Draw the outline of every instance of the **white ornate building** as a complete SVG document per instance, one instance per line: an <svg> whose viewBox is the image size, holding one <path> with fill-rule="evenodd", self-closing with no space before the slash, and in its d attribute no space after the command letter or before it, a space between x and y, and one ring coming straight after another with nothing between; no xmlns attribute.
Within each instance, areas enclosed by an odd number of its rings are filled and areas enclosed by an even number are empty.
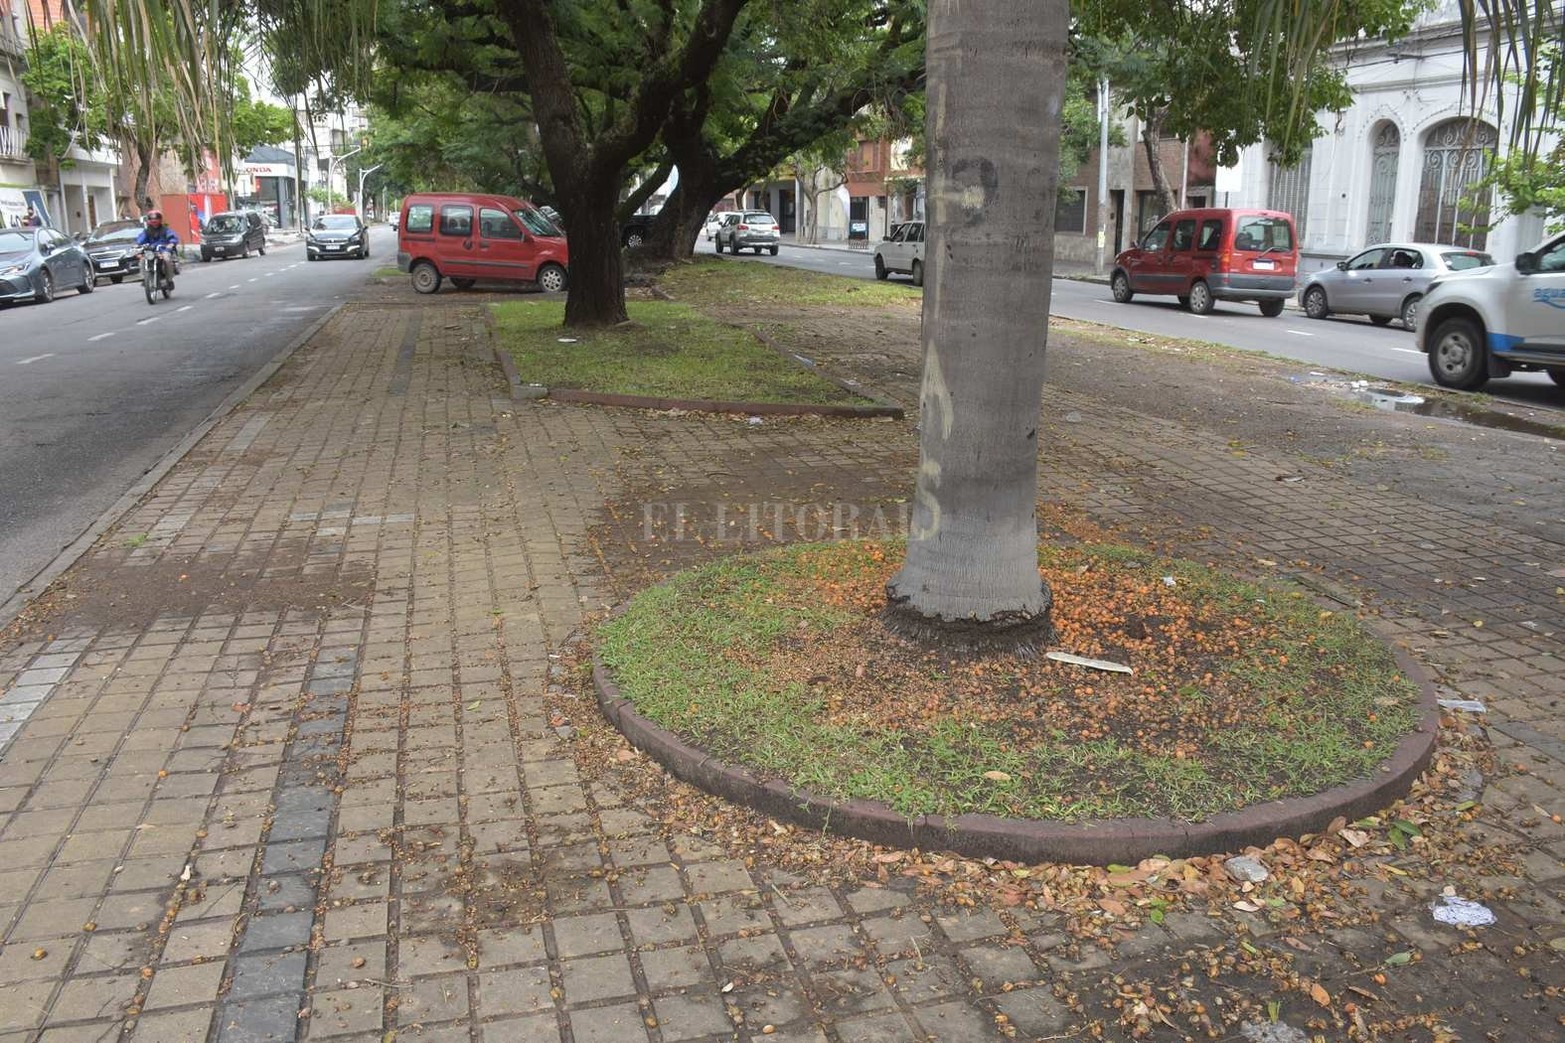
<svg viewBox="0 0 1565 1043"><path fill-rule="evenodd" d="M1464 189L1484 175L1493 152L1504 153L1510 132L1490 98L1475 113L1462 83L1463 43L1462 28L1455 0L1441 0L1404 39L1389 45L1379 40L1346 45L1337 52L1356 95L1352 108L1324 122L1328 133L1314 141L1302 164L1286 171L1269 162L1264 145L1246 149L1237 167L1219 171L1215 193L1217 205L1271 207L1295 214L1307 271L1325 267L1367 245L1388 240L1438 241L1482 248L1504 261L1539 242L1545 231L1541 213L1507 216L1498 201L1476 207L1464 201Z"/></svg>

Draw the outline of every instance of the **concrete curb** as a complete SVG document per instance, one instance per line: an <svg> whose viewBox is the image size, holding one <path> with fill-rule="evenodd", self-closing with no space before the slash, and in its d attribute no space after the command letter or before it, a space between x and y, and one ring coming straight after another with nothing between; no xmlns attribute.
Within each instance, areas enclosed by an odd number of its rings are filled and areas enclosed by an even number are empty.
<svg viewBox="0 0 1565 1043"><path fill-rule="evenodd" d="M1420 687L1421 721L1371 777L1309 796L1269 802L1195 823L1166 819L1118 819L1070 824L981 815L904 817L880 802L861 800L835 801L720 761L640 714L622 694L599 657L593 656L593 682L601 710L634 747L641 749L679 778L717 796L750 807L780 821L896 847L949 851L969 857L988 857L1025 863L1132 864L1154 855L1174 858L1263 847L1279 838L1318 833L1339 815L1351 821L1381 810L1407 794L1432 757L1438 737L1439 713L1433 681L1423 667L1400 649L1392 647L1400 670Z"/></svg>
<svg viewBox="0 0 1565 1043"><path fill-rule="evenodd" d="M231 412L271 378L294 353L307 343L350 302L344 301L333 306L224 399L211 413L170 449L84 531L41 570L21 585L13 595L0 605L0 633L10 627L19 617L29 601L43 592L78 560L177 464L208 433Z"/></svg>

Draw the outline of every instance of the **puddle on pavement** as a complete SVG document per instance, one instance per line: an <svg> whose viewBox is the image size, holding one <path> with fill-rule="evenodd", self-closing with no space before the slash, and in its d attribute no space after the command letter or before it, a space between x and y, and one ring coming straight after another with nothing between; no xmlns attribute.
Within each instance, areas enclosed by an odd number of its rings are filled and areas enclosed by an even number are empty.
<svg viewBox="0 0 1565 1043"><path fill-rule="evenodd" d="M1482 406L1440 398L1430 398L1392 388L1371 385L1364 381L1339 381L1313 373L1305 377L1293 378L1295 382L1315 384L1351 399L1386 411L1411 413L1417 415L1460 422L1488 428L1551 438L1565 438L1565 415L1536 419Z"/></svg>

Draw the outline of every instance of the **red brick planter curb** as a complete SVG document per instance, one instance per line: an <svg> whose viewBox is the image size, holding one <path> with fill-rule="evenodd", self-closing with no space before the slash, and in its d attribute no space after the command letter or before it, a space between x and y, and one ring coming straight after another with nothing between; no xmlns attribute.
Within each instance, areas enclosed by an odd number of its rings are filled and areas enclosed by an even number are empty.
<svg viewBox="0 0 1565 1043"><path fill-rule="evenodd" d="M880 802L863 800L835 801L720 761L638 713L620 692L602 661L594 657L593 680L601 710L629 741L681 779L717 796L753 808L779 821L896 847L951 851L969 857L988 857L1025 863L1130 864L1158 855L1174 858L1234 851L1323 830L1338 815L1351 821L1379 811L1405 796L1431 759L1437 740L1439 713L1434 686L1426 671L1402 650L1393 648L1400 669L1420 687L1421 721L1371 777L1313 795L1268 802L1194 823L1168 819L1116 819L1070 824L982 815L904 817Z"/></svg>

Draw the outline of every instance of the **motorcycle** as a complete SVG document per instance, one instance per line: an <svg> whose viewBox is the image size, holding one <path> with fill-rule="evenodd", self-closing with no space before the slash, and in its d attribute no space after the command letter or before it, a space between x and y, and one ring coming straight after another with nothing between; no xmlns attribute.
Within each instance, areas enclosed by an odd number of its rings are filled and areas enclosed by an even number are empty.
<svg viewBox="0 0 1565 1043"><path fill-rule="evenodd" d="M145 296L148 304L155 304L159 292L165 300L171 296L174 286L172 275L165 279L161 278L159 255L161 251L155 247L149 246L143 248L141 255L141 277Z"/></svg>

